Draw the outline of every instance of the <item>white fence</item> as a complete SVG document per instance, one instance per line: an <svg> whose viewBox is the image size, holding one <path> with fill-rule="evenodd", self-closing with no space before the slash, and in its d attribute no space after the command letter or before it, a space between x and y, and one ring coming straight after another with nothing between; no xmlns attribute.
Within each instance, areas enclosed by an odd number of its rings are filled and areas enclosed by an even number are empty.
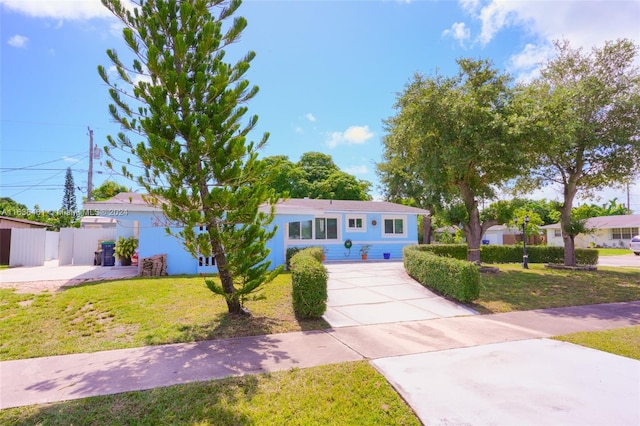
<svg viewBox="0 0 640 426"><path fill-rule="evenodd" d="M11 232L11 242L9 264L10 267L26 266L40 266L44 264L46 248L46 229L18 228L13 228Z"/></svg>
<svg viewBox="0 0 640 426"><path fill-rule="evenodd" d="M45 229L11 228L11 242L9 260L9 267L28 266L42 266L46 260L59 259L59 265L93 265L95 253L98 249L99 240L116 240L116 229L92 229L64 228L57 232L46 231Z"/></svg>
<svg viewBox="0 0 640 426"><path fill-rule="evenodd" d="M63 228L60 233L59 248L59 265L93 265L94 261L95 253L98 249L99 242L105 240L111 240L115 242L116 236L116 228L109 229Z"/></svg>

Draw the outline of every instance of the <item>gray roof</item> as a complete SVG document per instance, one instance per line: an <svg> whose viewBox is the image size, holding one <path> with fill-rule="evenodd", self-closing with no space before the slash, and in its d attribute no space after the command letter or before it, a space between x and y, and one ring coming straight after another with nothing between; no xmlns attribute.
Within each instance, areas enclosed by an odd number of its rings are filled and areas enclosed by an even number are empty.
<svg viewBox="0 0 640 426"><path fill-rule="evenodd" d="M276 206L277 211L281 213L302 213L300 214L321 212L332 213L342 212L365 213L400 214L413 214L428 215L430 211L399 204L381 201L326 200L316 199L297 199L291 198L283 201L279 201ZM130 192L124 192L118 194L109 200L99 201L94 201L85 203L85 209L98 209L104 206L134 206L149 207L150 205L147 201L148 195Z"/></svg>
<svg viewBox="0 0 640 426"><path fill-rule="evenodd" d="M322 211L328 213L346 212L357 213L407 214L429 215L430 211L414 207L383 201L365 201L343 200L306 199L297 199L291 198L277 203L276 208L279 212L287 211L288 212L298 211L303 214L306 211Z"/></svg>
<svg viewBox="0 0 640 426"><path fill-rule="evenodd" d="M612 216L605 216L589 218L586 222L586 227L594 229L602 229L636 227L640 227L640 215L616 215ZM547 225L539 227L543 229L560 229L560 223L555 224Z"/></svg>

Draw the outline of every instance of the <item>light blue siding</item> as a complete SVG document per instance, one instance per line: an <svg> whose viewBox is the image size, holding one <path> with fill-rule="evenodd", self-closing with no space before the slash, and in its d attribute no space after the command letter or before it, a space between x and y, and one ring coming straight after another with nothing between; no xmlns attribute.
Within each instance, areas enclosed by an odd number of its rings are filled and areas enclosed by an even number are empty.
<svg viewBox="0 0 640 426"><path fill-rule="evenodd" d="M311 214L277 214L271 225L278 227L275 236L267 243L270 253L266 260L271 262L271 269L285 264L287 247L323 246L328 261L361 261L360 249L363 244L370 244L368 259L381 261L388 252L392 260L402 259L403 246L417 244L417 216L412 214L350 213L337 212L316 217L338 218L338 239L330 239L290 240L287 235L289 222L312 220L315 229L315 216ZM139 258L150 257L157 254L167 254L167 271L170 275L183 274L213 273L218 272L216 266L199 266L199 262L185 250L181 240L166 234L165 223L161 218L161 213L147 212L129 212L123 216L112 216L118 218L117 236L129 237L134 235L137 228L139 233ZM403 218L402 234L385 235L385 219ZM361 228L349 228L349 219L353 219ZM348 250L344 244L346 240L352 240L352 247ZM175 228L175 232L180 230Z"/></svg>

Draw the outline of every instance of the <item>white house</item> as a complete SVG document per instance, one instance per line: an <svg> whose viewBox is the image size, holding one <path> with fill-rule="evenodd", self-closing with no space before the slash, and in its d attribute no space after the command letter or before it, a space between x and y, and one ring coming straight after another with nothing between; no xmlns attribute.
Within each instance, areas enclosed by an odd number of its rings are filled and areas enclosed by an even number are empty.
<svg viewBox="0 0 640 426"><path fill-rule="evenodd" d="M606 216L589 218L586 223L586 227L592 230L589 234L580 234L575 238L576 247L585 248L592 246L624 248L628 247L632 237L640 234L640 215L617 215L615 216ZM547 232L547 243L551 246L563 246L562 232L561 225L558 223L539 227Z"/></svg>

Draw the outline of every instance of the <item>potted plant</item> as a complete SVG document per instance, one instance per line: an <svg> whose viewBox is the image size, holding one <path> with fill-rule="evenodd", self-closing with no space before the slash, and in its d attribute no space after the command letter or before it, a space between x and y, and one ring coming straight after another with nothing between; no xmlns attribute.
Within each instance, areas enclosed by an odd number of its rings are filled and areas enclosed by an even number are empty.
<svg viewBox="0 0 640 426"><path fill-rule="evenodd" d="M131 259L138 245L138 239L131 237L125 238L120 236L116 244L115 248L114 253L120 261L122 266L131 266Z"/></svg>
<svg viewBox="0 0 640 426"><path fill-rule="evenodd" d="M326 259L326 255L328 252L329 251L328 248L324 247L322 247L322 261L325 261Z"/></svg>
<svg viewBox="0 0 640 426"><path fill-rule="evenodd" d="M362 260L367 260L369 249L370 251L371 245L372 244L362 244L360 249L360 253L362 258Z"/></svg>

